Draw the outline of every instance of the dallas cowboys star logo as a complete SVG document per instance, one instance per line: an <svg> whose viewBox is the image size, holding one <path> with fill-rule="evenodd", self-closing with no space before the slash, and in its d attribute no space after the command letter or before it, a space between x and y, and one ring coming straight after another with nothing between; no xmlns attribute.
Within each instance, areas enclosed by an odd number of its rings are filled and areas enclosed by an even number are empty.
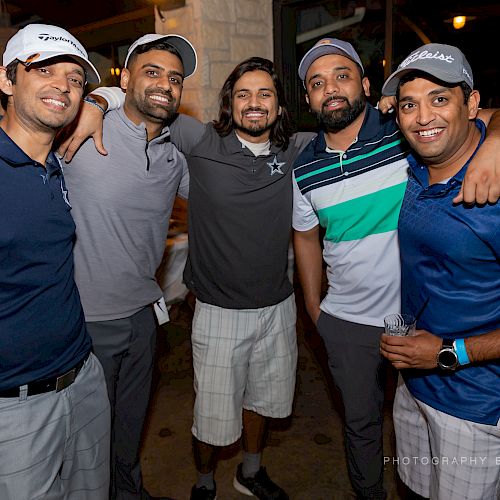
<svg viewBox="0 0 500 500"><path fill-rule="evenodd" d="M281 169L281 167L287 162L281 162L281 163L277 161L276 155L273 161L274 162L268 162L267 164L270 168L270 175L279 174L283 175L284 173Z"/></svg>

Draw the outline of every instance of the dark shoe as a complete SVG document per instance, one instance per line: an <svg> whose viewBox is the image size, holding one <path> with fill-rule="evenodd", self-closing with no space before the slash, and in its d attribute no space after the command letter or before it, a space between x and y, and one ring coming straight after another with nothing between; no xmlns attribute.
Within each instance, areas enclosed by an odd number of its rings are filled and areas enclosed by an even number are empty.
<svg viewBox="0 0 500 500"><path fill-rule="evenodd" d="M265 467L261 467L254 478L245 478L242 473L242 464L239 463L236 474L233 480L233 485L236 490L245 495L249 496L253 496L261 500L289 500L289 498L285 491L272 481L267 474Z"/></svg>
<svg viewBox="0 0 500 500"><path fill-rule="evenodd" d="M216 489L210 490L205 487L205 486L198 488L197 488L195 484L192 488L191 493L190 500L216 500L217 498L216 493Z"/></svg>

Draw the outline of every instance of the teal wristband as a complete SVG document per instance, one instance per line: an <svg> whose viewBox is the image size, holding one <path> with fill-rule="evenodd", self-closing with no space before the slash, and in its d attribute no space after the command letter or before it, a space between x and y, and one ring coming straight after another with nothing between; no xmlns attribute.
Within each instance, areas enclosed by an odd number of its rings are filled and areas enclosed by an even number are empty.
<svg viewBox="0 0 500 500"><path fill-rule="evenodd" d="M467 353L465 346L465 339L458 339L454 341L454 348L456 352L458 359L459 365L466 365L470 363L470 360Z"/></svg>

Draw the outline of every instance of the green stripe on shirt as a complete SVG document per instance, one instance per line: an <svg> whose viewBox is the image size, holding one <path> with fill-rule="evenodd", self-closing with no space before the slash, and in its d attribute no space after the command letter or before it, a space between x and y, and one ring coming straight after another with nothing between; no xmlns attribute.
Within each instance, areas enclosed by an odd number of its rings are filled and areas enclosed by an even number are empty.
<svg viewBox="0 0 500 500"><path fill-rule="evenodd" d="M406 187L407 181L394 186L363 196L319 210L318 215L321 226L326 228L325 240L335 243L358 240L370 235L393 231L397 229L399 213Z"/></svg>
<svg viewBox="0 0 500 500"><path fill-rule="evenodd" d="M365 159L380 153L386 150L396 146L402 143L401 139L392 142L378 148L370 152L370 153L358 155L350 159L331 164L324 167L308 173L296 178L296 181L299 182L310 177L314 176L333 169L338 168L342 165L348 165L355 162ZM342 156L339 154L340 158Z"/></svg>

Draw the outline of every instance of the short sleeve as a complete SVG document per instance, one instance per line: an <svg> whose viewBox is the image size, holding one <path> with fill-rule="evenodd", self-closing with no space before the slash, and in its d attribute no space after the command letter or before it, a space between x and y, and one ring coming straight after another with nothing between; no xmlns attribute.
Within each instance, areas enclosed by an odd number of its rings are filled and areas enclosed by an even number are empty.
<svg viewBox="0 0 500 500"><path fill-rule="evenodd" d="M307 196L303 195L300 190L294 176L293 178L293 210L292 225L295 230L300 231L307 231L313 228L319 224L319 220L315 211Z"/></svg>

